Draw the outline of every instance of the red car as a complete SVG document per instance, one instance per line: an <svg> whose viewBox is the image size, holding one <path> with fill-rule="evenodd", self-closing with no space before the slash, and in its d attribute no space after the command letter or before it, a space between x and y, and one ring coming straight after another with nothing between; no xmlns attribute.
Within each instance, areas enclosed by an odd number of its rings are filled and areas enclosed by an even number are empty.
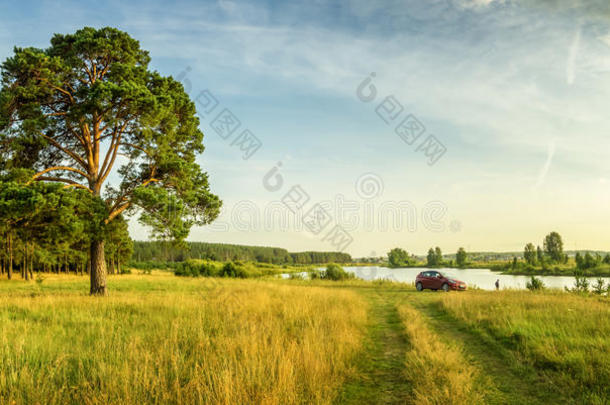
<svg viewBox="0 0 610 405"><path fill-rule="evenodd" d="M425 289L449 291L450 290L466 290L466 283L452 278L449 278L437 271L430 270L422 272L417 275L415 284L418 291L422 291Z"/></svg>

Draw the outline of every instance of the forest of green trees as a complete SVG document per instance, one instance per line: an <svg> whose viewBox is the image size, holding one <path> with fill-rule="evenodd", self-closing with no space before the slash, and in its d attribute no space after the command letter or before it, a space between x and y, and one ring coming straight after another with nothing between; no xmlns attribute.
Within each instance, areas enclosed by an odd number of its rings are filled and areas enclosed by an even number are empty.
<svg viewBox="0 0 610 405"><path fill-rule="evenodd" d="M65 189L61 184L42 182L27 183L24 179L30 176L28 170L11 172L0 177L0 273L10 279L17 273L27 280L33 277L35 272L74 273L87 274L90 270L91 218L96 215L95 204L89 194L77 189ZM128 233L126 221L120 216L105 229L105 259L109 273L113 274L122 272L121 266L130 259L132 251L132 242Z"/></svg>
<svg viewBox="0 0 610 405"><path fill-rule="evenodd" d="M414 255L410 254L403 249L399 248L395 248L388 252L388 265L393 268L402 267L424 266L431 267L439 267L444 265L462 267L466 265L468 256L464 248L460 247L455 256L455 260L446 261L440 247L436 247L434 248L430 248L425 259L425 262L421 261Z"/></svg>
<svg viewBox="0 0 610 405"><path fill-rule="evenodd" d="M339 263L349 263L353 260L349 254L338 252L317 252L309 251L292 253L282 248L198 242L186 242L178 246L168 242L158 241L135 241L133 247L133 261L137 263L148 262L178 262L190 259L202 259L222 261L254 261L263 263L282 264L322 264L334 262Z"/></svg>
<svg viewBox="0 0 610 405"><path fill-rule="evenodd" d="M525 263L530 266L539 266L543 268L557 264L565 264L569 262L568 254L563 251L563 242L561 236L556 232L552 232L545 237L542 248L539 246L535 247L533 243L529 243L525 246L523 256ZM598 253L593 253L587 251L583 254L576 252L574 258L577 270L587 270L599 267L603 265L610 265L610 254L602 255Z"/></svg>

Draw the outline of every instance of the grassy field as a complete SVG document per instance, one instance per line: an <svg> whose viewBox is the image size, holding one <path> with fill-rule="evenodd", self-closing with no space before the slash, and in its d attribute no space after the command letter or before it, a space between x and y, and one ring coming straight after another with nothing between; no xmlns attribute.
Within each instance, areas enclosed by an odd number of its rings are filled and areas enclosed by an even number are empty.
<svg viewBox="0 0 610 405"><path fill-rule="evenodd" d="M549 403L608 404L610 371L610 298L554 292L416 292L411 286L386 282L305 280L201 278L177 277L168 272L154 272L150 275L126 275L109 277L109 298L87 297L87 279L74 276L48 276L42 283L0 280L0 404L196 403L233 404L407 404L545 404Z"/></svg>
<svg viewBox="0 0 610 405"><path fill-rule="evenodd" d="M533 294L528 292L505 292L500 295L488 292L478 292L474 294L455 294L443 296L440 305L443 310L488 341L497 344L499 348L508 352L511 364L517 367L525 366L540 371L540 377L554 389L584 403L599 404L607 403L610 397L610 299L603 297L584 298L580 296L562 293Z"/></svg>
<svg viewBox="0 0 610 405"><path fill-rule="evenodd" d="M87 297L85 278L49 278L41 284L7 281L0 283L0 403L39 404L69 403L80 404L204 403L245 404L330 403L350 370L350 361L360 347L366 318L366 303L354 292L284 285L255 280L193 279L184 280L172 275L158 275L110 277L111 296L105 299Z"/></svg>

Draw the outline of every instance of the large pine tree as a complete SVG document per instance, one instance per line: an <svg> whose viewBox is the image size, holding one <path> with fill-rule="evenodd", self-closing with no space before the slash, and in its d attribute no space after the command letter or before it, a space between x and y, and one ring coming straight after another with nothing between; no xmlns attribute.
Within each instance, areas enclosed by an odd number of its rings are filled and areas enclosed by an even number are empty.
<svg viewBox="0 0 610 405"><path fill-rule="evenodd" d="M3 62L0 95L0 135L3 146L5 167L28 167L36 171L29 181L61 182L70 187L84 189L94 197L97 214L91 220L90 254L91 258L91 294L106 295L106 266L104 257L105 229L119 215L133 213L136 207L141 208L141 221L152 227L156 234L175 239L185 239L192 224L209 224L218 214L221 202L209 189L207 176L196 162L196 155L203 151L203 135L199 129L195 107L181 84L148 68L150 57L128 33L111 28L84 28L71 35L54 35L48 49L15 48L14 55Z"/></svg>

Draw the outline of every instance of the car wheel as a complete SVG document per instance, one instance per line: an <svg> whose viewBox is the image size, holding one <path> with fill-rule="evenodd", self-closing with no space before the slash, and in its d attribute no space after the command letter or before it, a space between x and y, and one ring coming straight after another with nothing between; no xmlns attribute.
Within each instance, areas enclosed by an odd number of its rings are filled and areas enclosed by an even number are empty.
<svg viewBox="0 0 610 405"><path fill-rule="evenodd" d="M416 285L417 292L418 291L423 291L423 286L421 282L418 282Z"/></svg>
<svg viewBox="0 0 610 405"><path fill-rule="evenodd" d="M444 292L448 292L449 290L449 285L446 283L442 285L442 289Z"/></svg>

